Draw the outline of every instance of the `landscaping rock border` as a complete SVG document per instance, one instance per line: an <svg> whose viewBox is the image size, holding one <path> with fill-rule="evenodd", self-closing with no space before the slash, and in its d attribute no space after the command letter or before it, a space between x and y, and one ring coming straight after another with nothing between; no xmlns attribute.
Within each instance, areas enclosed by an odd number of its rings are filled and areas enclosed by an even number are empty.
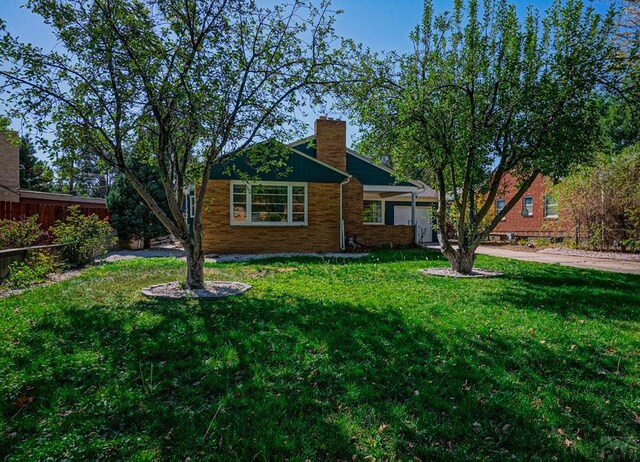
<svg viewBox="0 0 640 462"><path fill-rule="evenodd" d="M239 295L251 289L251 285L239 282L221 281L209 281L205 282L206 289L183 289L181 283L174 281L168 283L158 284L142 289L142 293L146 296L154 298L167 299L196 298L213 299Z"/></svg>
<svg viewBox="0 0 640 462"><path fill-rule="evenodd" d="M460 278L486 278L499 277L503 275L503 273L497 271L484 269L480 268L474 268L471 274L463 274L456 271L450 268L430 268L418 270L420 273L431 276L449 277Z"/></svg>

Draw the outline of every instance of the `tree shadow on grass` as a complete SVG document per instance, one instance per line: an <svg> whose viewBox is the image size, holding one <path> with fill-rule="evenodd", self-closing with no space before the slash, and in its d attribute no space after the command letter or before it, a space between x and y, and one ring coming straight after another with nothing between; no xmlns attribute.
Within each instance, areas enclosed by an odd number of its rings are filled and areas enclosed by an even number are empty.
<svg viewBox="0 0 640 462"><path fill-rule="evenodd" d="M56 316L34 320L32 328L16 338L17 346L11 353L12 374L2 400L5 436L0 444L0 453L17 457L152 459L208 458L217 460L232 459L351 459L353 454L381 459L404 458L526 457L561 458L597 453L594 445L600 436L627 426L626 416L605 413L600 394L623 388L620 377L599 374L613 369L615 359L601 358L586 348L571 360L546 346L497 335L485 338L464 330L423 327L407 323L404 315L390 307L380 307L375 312L353 303L333 304L301 297L266 295L213 301L143 301L113 306L95 305L70 308ZM21 395L34 396L33 403L17 411L13 401ZM579 450L565 444L555 430L560 427L569 440L582 439Z"/></svg>
<svg viewBox="0 0 640 462"><path fill-rule="evenodd" d="M521 271L514 266L510 269L507 263L499 268L505 272L505 278L509 283L504 285L500 290L487 295L490 303L507 303L520 308L549 311L565 317L577 316L592 319L607 319L640 322L640 276L562 267L551 265L529 265Z"/></svg>

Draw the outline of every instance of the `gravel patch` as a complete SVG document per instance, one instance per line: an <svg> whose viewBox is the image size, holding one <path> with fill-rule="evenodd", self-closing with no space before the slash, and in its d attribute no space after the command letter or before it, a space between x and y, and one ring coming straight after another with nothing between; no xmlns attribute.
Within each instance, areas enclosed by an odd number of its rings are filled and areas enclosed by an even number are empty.
<svg viewBox="0 0 640 462"><path fill-rule="evenodd" d="M169 299L192 298L220 298L242 294L252 287L247 284L238 282L216 281L207 281L205 284L206 289L184 289L181 282L172 282L156 285L143 289L142 293L148 297Z"/></svg>
<svg viewBox="0 0 640 462"><path fill-rule="evenodd" d="M135 258L162 258L166 257L175 258L185 258L184 250L173 248L154 248L156 249L140 250L121 250L111 251L105 256L97 261L106 262L111 262Z"/></svg>
<svg viewBox="0 0 640 462"><path fill-rule="evenodd" d="M245 262L253 260L276 258L290 258L301 257L324 258L328 259L337 258L351 259L367 257L369 253L293 253L275 253L253 254L237 254L217 255L211 254L205 256L205 262L216 263ZM184 250L177 248L156 248L147 250L118 250L109 252L106 256L98 260L102 262L112 262L135 258L162 258L166 257L173 258L185 259Z"/></svg>
<svg viewBox="0 0 640 462"><path fill-rule="evenodd" d="M498 277L503 275L503 273L497 271L484 269L480 268L474 268L470 274L463 274L456 271L450 268L430 268L418 270L419 272L426 275L435 276L447 277L462 278L485 278Z"/></svg>
<svg viewBox="0 0 640 462"><path fill-rule="evenodd" d="M330 259L337 258L350 259L367 257L369 253L266 253L264 254L239 254L217 255L207 255L205 260L208 262L218 263L239 262L244 262L254 260L276 258L291 258L300 257L325 258Z"/></svg>
<svg viewBox="0 0 640 462"><path fill-rule="evenodd" d="M640 262L640 254L634 254L618 252L606 252L582 250L577 249L559 248L546 248L538 251L537 253L553 255L558 255L580 257L612 260L621 261Z"/></svg>

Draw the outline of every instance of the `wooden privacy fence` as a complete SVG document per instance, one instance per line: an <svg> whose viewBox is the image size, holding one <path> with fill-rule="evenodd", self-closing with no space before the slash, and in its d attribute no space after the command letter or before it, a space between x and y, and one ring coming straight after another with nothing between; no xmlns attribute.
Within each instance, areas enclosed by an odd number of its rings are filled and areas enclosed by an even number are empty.
<svg viewBox="0 0 640 462"><path fill-rule="evenodd" d="M36 214L39 216L38 220L43 230L46 231L58 220L64 220L67 215L67 210L70 205L78 205L83 214L87 215L96 214L101 219L108 217L108 213L107 209L93 204L75 203L71 202L67 203L57 203L17 202L0 201L0 219L15 220L20 220Z"/></svg>

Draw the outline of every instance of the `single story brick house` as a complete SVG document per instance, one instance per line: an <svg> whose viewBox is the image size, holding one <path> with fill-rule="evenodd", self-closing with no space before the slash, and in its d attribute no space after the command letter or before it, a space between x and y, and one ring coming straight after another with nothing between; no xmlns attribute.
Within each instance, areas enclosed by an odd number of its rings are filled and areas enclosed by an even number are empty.
<svg viewBox="0 0 640 462"><path fill-rule="evenodd" d="M346 125L344 121L321 117L316 121L314 135L286 145L275 141L260 144L227 159L213 168L207 188L202 219L204 252L210 253L335 252L354 249L419 244L433 241L432 210L437 200L435 191L419 181L398 181L390 169L374 164L370 159L346 147ZM278 168L260 169L249 158L252 149L260 149L261 157L273 150L280 162ZM193 212L190 204L186 213Z"/></svg>
<svg viewBox="0 0 640 462"><path fill-rule="evenodd" d="M520 205L511 209L491 233L490 240L502 240L528 238L563 239L572 235L574 226L569 217L563 217L556 198L547 191L548 178L539 175L520 200ZM500 211L517 192L517 179L510 174L506 174L503 180L501 191L497 196L494 204L496 212Z"/></svg>

